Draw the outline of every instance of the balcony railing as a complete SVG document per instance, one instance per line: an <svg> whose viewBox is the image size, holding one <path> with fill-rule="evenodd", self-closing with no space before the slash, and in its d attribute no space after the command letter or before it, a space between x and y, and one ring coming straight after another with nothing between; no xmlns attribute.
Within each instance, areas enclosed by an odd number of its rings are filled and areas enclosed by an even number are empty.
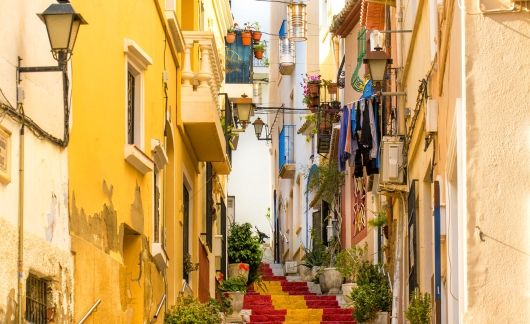
<svg viewBox="0 0 530 324"><path fill-rule="evenodd" d="M283 179L283 177L289 177L294 176L294 162L294 137L295 125L285 125L281 131L279 135L279 163L280 175Z"/></svg>

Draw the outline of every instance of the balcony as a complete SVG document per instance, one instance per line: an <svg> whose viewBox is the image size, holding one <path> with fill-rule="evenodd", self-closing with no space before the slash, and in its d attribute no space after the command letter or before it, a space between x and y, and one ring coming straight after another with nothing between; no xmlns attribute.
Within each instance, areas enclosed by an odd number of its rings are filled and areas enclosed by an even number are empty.
<svg viewBox="0 0 530 324"><path fill-rule="evenodd" d="M279 174L280 178L285 179L294 179L296 168L294 157L294 135L295 125L285 125L279 135Z"/></svg>
<svg viewBox="0 0 530 324"><path fill-rule="evenodd" d="M222 68L213 32L183 31L185 50L184 65L182 71L182 99L181 116L185 131L199 161L214 162L216 171L221 174L228 174L230 170L230 162L227 153L225 136L220 121L221 116L220 103L218 95L223 81ZM200 58L200 66L198 71L192 70L191 58L194 46L198 47Z"/></svg>

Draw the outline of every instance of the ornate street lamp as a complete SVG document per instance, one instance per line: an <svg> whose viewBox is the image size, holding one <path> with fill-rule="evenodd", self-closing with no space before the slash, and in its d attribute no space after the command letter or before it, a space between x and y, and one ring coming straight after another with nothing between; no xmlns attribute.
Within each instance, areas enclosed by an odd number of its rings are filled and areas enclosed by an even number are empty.
<svg viewBox="0 0 530 324"><path fill-rule="evenodd" d="M243 94L240 98L236 98L232 100L233 103L235 107L235 114L238 120L241 124L244 129L245 129L247 124L250 120L250 117L253 113L253 107L252 98L248 98L247 94Z"/></svg>
<svg viewBox="0 0 530 324"><path fill-rule="evenodd" d="M68 0L58 0L58 3L50 5L44 12L38 15L41 20L45 23L54 59L58 61L60 65L68 61L72 53L73 49L80 25L87 23L80 14L75 11Z"/></svg>
<svg viewBox="0 0 530 324"><path fill-rule="evenodd" d="M258 117L254 122L253 124L255 132L255 134L258 140L264 140L269 141L271 140L270 133L267 134L268 125L266 124ZM265 138L261 138L261 135L264 125L266 129L266 136Z"/></svg>
<svg viewBox="0 0 530 324"><path fill-rule="evenodd" d="M371 78L374 84L380 84L384 79L386 72L388 64L392 64L392 60L389 56L383 49L383 35L378 31L373 31L370 36L370 48L373 50L367 52L363 62L368 65Z"/></svg>
<svg viewBox="0 0 530 324"><path fill-rule="evenodd" d="M289 40L298 42L300 41L304 41L307 39L306 34L306 4L299 2L293 2L287 5L288 29L288 36Z"/></svg>

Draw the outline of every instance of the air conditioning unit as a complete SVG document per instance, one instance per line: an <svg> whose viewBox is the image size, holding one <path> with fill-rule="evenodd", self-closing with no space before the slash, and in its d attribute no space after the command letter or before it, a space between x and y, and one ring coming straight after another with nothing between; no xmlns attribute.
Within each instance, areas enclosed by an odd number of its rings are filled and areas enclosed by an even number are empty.
<svg viewBox="0 0 530 324"><path fill-rule="evenodd" d="M381 163L380 182L383 184L403 184L405 180L404 177L404 138L399 136L384 136L381 143Z"/></svg>
<svg viewBox="0 0 530 324"><path fill-rule="evenodd" d="M427 102L425 116L425 131L428 133L432 133L437 132L438 110L438 100L428 99Z"/></svg>

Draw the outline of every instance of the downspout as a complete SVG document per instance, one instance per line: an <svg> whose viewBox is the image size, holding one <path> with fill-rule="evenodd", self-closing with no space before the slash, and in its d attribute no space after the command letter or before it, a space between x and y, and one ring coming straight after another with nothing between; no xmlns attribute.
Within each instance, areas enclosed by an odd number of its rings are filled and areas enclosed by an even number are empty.
<svg viewBox="0 0 530 324"><path fill-rule="evenodd" d="M20 130L19 149L19 188L18 211L18 284L18 294L17 298L18 308L18 320L21 324L23 317L23 284L24 274L23 267L24 263L23 254L24 230L24 141L24 134L25 130L24 119L22 119L22 125Z"/></svg>
<svg viewBox="0 0 530 324"><path fill-rule="evenodd" d="M407 204L405 200L405 192L401 192L400 195L403 213L398 214L397 234L396 239L397 243L395 249L395 260L394 275L394 280L392 292L393 296L392 301L392 309L391 324L398 324L398 312L400 303L401 283L400 277L401 275L402 248L403 234L403 230L404 224L403 220L406 216L408 212L407 208Z"/></svg>

